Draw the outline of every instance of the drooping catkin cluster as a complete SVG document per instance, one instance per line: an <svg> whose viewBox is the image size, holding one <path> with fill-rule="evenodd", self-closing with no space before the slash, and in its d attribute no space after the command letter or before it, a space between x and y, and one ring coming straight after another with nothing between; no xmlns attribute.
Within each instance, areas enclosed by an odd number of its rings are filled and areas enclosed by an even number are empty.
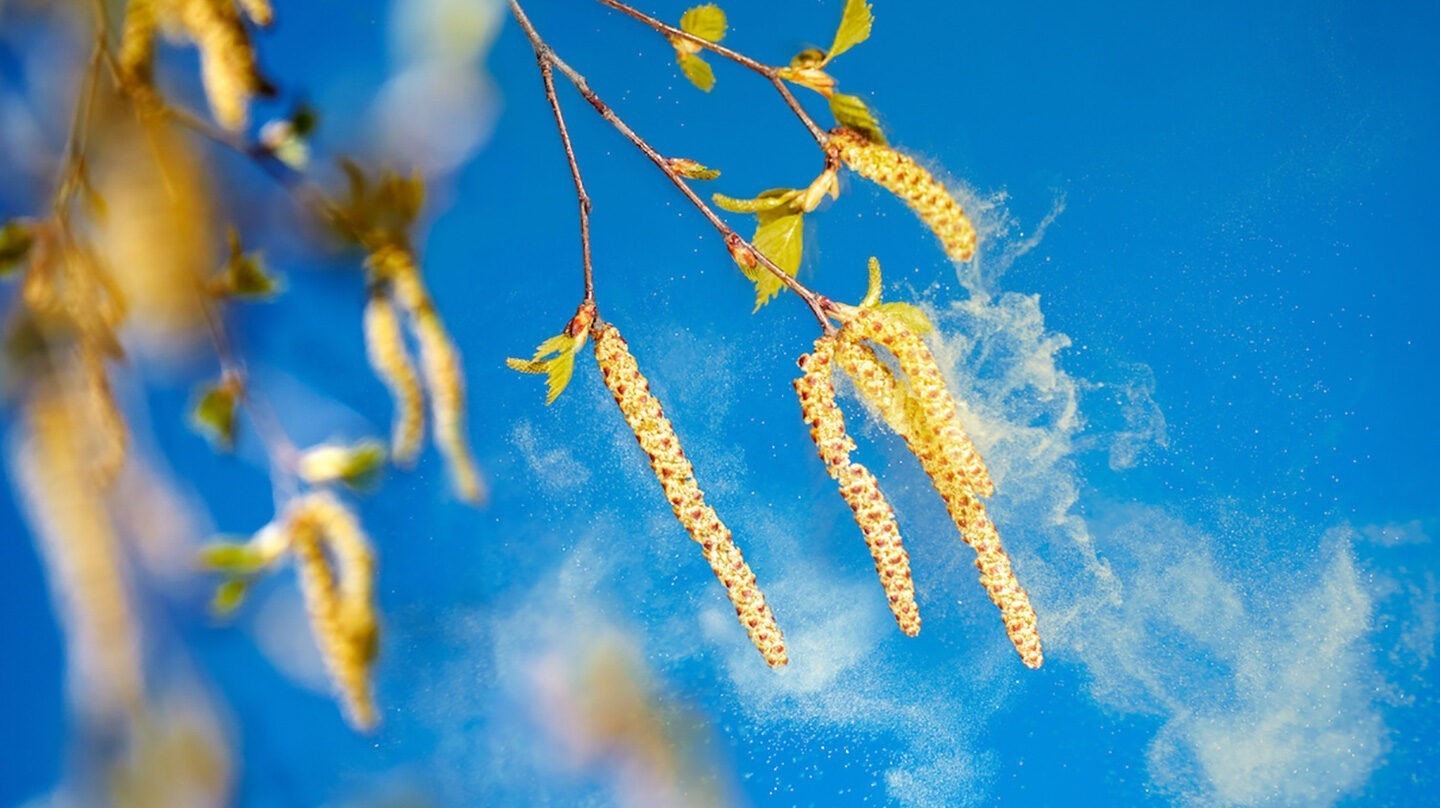
<svg viewBox="0 0 1440 808"><path fill-rule="evenodd" d="M128 0L122 28L118 62L128 90L147 104L159 101L153 78L156 37L161 30L171 37L183 37L193 42L200 52L202 81L208 101L217 122L233 132L245 128L251 98L266 91L267 85L259 73L256 57L241 12L258 26L270 25L273 16L268 0L164 0Z"/></svg>
<svg viewBox="0 0 1440 808"><path fill-rule="evenodd" d="M903 200L939 238L947 255L954 261L968 261L973 257L976 247L976 231L960 205L941 182L908 156L885 144L874 142L858 132L843 127L832 131L829 144L841 161L853 171L885 188Z"/></svg>
<svg viewBox="0 0 1440 808"><path fill-rule="evenodd" d="M467 502L480 502L486 496L479 470L470 450L465 418L466 392L460 356L437 311L410 251L399 246L384 246L372 252L367 262L375 279L366 313L365 332L368 356L376 372L392 392L397 410L393 432L396 437L395 455L403 461L414 456L414 446L424 428L415 369L394 314L402 310L419 351L420 374L430 401L434 443L445 459L454 491Z"/></svg>
<svg viewBox="0 0 1440 808"><path fill-rule="evenodd" d="M304 496L287 510L282 527L294 555L301 586L313 632L328 671L353 725L363 730L374 726L377 718L370 687L370 670L378 649L378 631L373 596L375 561L368 541L354 514L327 493L315 493Z"/></svg>
<svg viewBox="0 0 1440 808"><path fill-rule="evenodd" d="M703 555L722 584L751 641L771 668L784 666L788 660L784 639L752 572L726 526L706 501L675 433L619 331L613 325L597 323L592 332L595 353L605 383L646 455L677 519L702 549Z"/></svg>
<svg viewBox="0 0 1440 808"><path fill-rule="evenodd" d="M861 530L871 554L894 616L902 631L911 637L918 634L920 625L908 555L903 546L893 510L880 491L876 478L863 465L849 461L855 445L847 433L842 412L836 404L833 382L833 366L837 339L827 335L817 340L812 353L801 356L799 362L803 375L794 382L804 419L810 427L810 434L831 477L835 479Z"/></svg>
<svg viewBox="0 0 1440 808"><path fill-rule="evenodd" d="M837 359L863 398L874 407L889 427L904 439L943 500L954 524L975 552L983 586L1000 611L1008 636L1027 667L1040 668L1043 658L1035 614L1026 593L1017 580L997 532L979 497L992 493L994 484L958 419L958 409L928 348L919 336L892 317L872 308L853 309L841 332ZM904 379L898 378L864 341L868 340L886 348L897 360Z"/></svg>
<svg viewBox="0 0 1440 808"><path fill-rule="evenodd" d="M17 456L22 468L17 480L33 526L67 642L67 666L73 698L95 717L123 718L138 711L144 699L139 628L125 583L122 545L102 493L103 481L97 476L87 439L99 428L85 387L60 373L36 382L27 401Z"/></svg>

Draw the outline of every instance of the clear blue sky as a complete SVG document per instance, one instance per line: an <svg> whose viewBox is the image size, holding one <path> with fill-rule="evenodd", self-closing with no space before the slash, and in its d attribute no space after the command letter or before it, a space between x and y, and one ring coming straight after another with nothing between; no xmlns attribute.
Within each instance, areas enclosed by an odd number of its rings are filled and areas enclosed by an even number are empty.
<svg viewBox="0 0 1440 808"><path fill-rule="evenodd" d="M226 628L200 617L198 592L156 605L230 712L243 805L377 804L376 793L419 794L439 805L620 803L634 783L567 747L565 674L595 636L622 637L672 710L669 728L692 743L725 793L757 805L1142 803L1409 804L1436 792L1440 744L1435 684L1440 466L1435 187L1440 187L1440 3L1108 4L878 3L873 38L833 65L842 88L871 100L893 142L951 178L986 234L978 265L956 270L907 210L858 178L812 220L803 280L841 300L859 299L868 255L887 267L888 295L930 308L947 373L976 413L975 436L998 478L993 512L1038 610L1048 661L1038 673L1020 666L954 532L915 465L848 400L864 461L882 475L911 549L925 629L914 641L894 630L858 533L807 439L789 383L816 330L799 300L785 296L758 313L718 239L649 165L562 85L580 161L594 199L596 274L601 311L630 337L717 508L740 540L791 641L792 668L776 676L748 649L700 555L675 523L591 365L582 360L569 392L547 409L539 383L502 365L559 329L580 298L573 194L527 42L507 19L486 59L498 115L490 141L438 188L423 251L427 275L466 359L474 440L496 495L482 512L449 503L437 457L360 504L380 551L385 635L377 681L385 724L371 737L352 735L327 697L286 678L257 647L263 602ZM820 166L811 141L760 79L716 60L717 88L702 95L680 77L665 41L593 3L528 2L539 30L656 147L724 170L712 188L734 196L808 182ZM243 348L282 408L330 398L350 408L332 422L297 414L292 429L311 438L385 431L390 404L368 370L359 337L360 277L286 239L285 203L247 164L220 158L232 188L283 213L245 214L292 287L285 299L237 318ZM12 498L0 495L0 634L9 650L0 671L1 804L47 790L64 769L62 650L38 562ZM387 3L279 3L280 25L260 40L268 73L321 108L320 154L361 147L371 101L396 65L386 46ZM188 379L166 378L138 401L175 473L208 504L217 530L246 531L268 519L271 492L259 467L216 457L182 427ZM730 45L771 63L829 39L842 2L729 3ZM25 212L28 199L0 190L0 215ZM641 6L676 20L686 3ZM287 582L267 592L283 607ZM17 67L0 75L18 93ZM702 715L705 733L680 731Z"/></svg>

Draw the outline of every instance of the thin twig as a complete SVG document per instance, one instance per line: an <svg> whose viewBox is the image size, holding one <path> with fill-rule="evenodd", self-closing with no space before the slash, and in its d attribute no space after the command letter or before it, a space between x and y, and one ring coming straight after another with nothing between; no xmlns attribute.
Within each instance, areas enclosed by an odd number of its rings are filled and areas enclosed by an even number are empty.
<svg viewBox="0 0 1440 808"><path fill-rule="evenodd" d="M584 282L584 302L593 303L595 299L590 234L590 216L592 204L586 191L554 84L552 62L537 52L537 57L547 97L553 112L575 186L579 205L579 216Z"/></svg>
<svg viewBox="0 0 1440 808"><path fill-rule="evenodd" d="M713 209L696 194L685 179L670 165L669 161L629 127L589 86L585 77L560 58L541 37L520 6L518 0L510 0L510 8L517 21L529 39L541 64L549 64L562 73L599 114L656 165L677 188L721 234L733 254L743 250L754 256L758 263L804 300L827 334L835 328L825 313L827 299L811 290L777 265L740 235L715 213Z"/></svg>
<svg viewBox="0 0 1440 808"><path fill-rule="evenodd" d="M602 4L645 24L670 39L681 39L708 50L758 73L768 79L788 106L819 144L823 147L828 143L828 135L801 106L781 77L778 68L764 64L741 53L668 24L618 0L597 0Z"/></svg>

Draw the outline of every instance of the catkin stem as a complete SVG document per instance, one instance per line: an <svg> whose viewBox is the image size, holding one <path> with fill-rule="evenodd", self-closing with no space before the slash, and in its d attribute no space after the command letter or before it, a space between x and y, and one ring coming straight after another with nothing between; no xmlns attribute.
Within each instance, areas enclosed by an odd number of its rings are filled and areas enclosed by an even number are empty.
<svg viewBox="0 0 1440 808"><path fill-rule="evenodd" d="M893 510L880 491L876 478L863 465L849 461L855 444L846 432L843 414L835 402L832 370L836 339L832 336L824 336L816 341L813 353L801 356L799 363L804 373L794 384L805 420L810 427L810 434L829 473L839 484L840 492L852 511L868 547L897 623L905 634L915 636L921 629L908 555L903 546Z"/></svg>
<svg viewBox="0 0 1440 808"><path fill-rule="evenodd" d="M772 668L783 666L788 660L784 640L755 577L732 538L732 534L706 502L673 429L618 330L611 324L597 324L593 330L595 354L605 383L646 455L675 515L692 539L701 545L703 555L722 584L750 640Z"/></svg>

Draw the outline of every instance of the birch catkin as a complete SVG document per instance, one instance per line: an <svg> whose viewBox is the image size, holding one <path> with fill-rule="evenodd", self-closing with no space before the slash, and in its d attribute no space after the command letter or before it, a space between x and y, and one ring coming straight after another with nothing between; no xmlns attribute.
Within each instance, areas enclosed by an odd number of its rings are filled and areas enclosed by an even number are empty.
<svg viewBox="0 0 1440 808"><path fill-rule="evenodd" d="M445 458L455 492L466 502L480 502L486 494L479 470L470 450L465 419L466 392L460 357L421 278L413 257L407 249L385 245L372 253L368 261L378 277L389 283L394 299L405 312L419 350L422 373L429 397L436 446Z"/></svg>
<svg viewBox="0 0 1440 808"><path fill-rule="evenodd" d="M373 727L377 719L370 686L370 667L376 655L378 635L373 600L374 559L355 515L327 494L311 494L295 504L287 516L287 527L312 628L326 666L352 723L361 730Z"/></svg>
<svg viewBox="0 0 1440 808"><path fill-rule="evenodd" d="M70 686L77 701L98 716L118 717L139 709L144 697L138 625L126 590L122 547L92 471L84 443L86 435L95 428L87 416L88 402L57 380L48 378L37 385L28 404L18 455L23 469L17 481L27 509L66 637Z"/></svg>
<svg viewBox="0 0 1440 808"><path fill-rule="evenodd" d="M399 315L388 292L378 286L371 291L364 314L364 330L367 355L372 368L390 392L396 410L392 426L391 455L397 464L407 466L413 463L419 451L425 428L424 395L419 376L406 347Z"/></svg>
<svg viewBox="0 0 1440 808"><path fill-rule="evenodd" d="M962 478L956 481L967 489L983 496L993 496L994 486L986 467L959 419L959 409L932 354L920 336L897 320L873 309L861 308L847 326L855 334L885 347L895 356L908 382L914 414L923 420L926 432L934 436L933 444L952 456L952 470Z"/></svg>
<svg viewBox="0 0 1440 808"><path fill-rule="evenodd" d="M836 340L829 335L816 340L814 351L798 360L803 373L794 383L805 421L810 425L810 434L829 473L839 484L840 492L852 510L870 551L896 621L905 634L915 636L920 631L920 621L908 557L900 538L894 513L880 491L875 477L862 464L850 462L850 453L855 445L846 433L843 415L835 402L832 367Z"/></svg>
<svg viewBox="0 0 1440 808"><path fill-rule="evenodd" d="M753 574L716 512L707 504L672 427L619 332L613 325L603 324L593 328L594 350L606 385L647 456L677 519L702 549L702 553L726 591L752 643L772 668L785 665L788 660L783 637Z"/></svg>
<svg viewBox="0 0 1440 808"><path fill-rule="evenodd" d="M1037 669L1044 661L1035 614L1024 589L1020 586L996 530L974 488L975 468L962 466L970 457L983 473L984 469L977 454L944 446L946 441L954 441L956 432L932 427L938 411L924 404L934 399L912 394L868 346L858 343L849 323L842 331L836 357L863 397L874 405L888 425L906 442L944 502L950 516L965 541L976 551L981 584L1000 611L1007 634L1026 666ZM915 356L909 339L891 339L889 345L898 344ZM919 337L900 326L924 350ZM880 313L866 311L862 315L884 318ZM849 322L860 325L860 315Z"/></svg>
<svg viewBox="0 0 1440 808"><path fill-rule="evenodd" d="M962 208L942 183L908 156L886 145L873 142L854 130L841 128L831 132L830 144L843 163L853 171L882 186L902 199L939 238L947 255L954 261L968 261L973 257L976 246L976 231Z"/></svg>

